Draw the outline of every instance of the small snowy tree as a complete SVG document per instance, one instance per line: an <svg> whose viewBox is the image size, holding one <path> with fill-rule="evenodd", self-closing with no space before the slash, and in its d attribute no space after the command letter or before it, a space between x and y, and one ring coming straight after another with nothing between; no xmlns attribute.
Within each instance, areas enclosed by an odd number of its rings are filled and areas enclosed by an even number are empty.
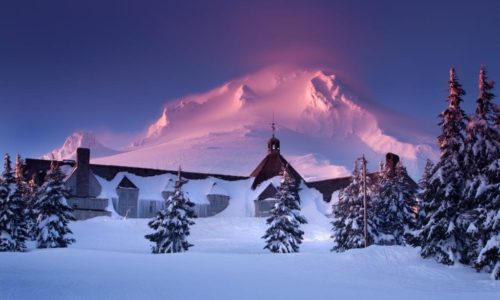
<svg viewBox="0 0 500 300"><path fill-rule="evenodd" d="M418 183L417 198L417 203L419 210L417 219L417 223L420 223L422 219L423 219L425 215L425 211L421 209L425 191L430 187L430 181L433 171L434 166L433 162L429 159L427 159L426 163L422 177Z"/></svg>
<svg viewBox="0 0 500 300"><path fill-rule="evenodd" d="M57 162L52 161L50 169L45 177L45 181L42 185L40 195L35 203L35 210L39 213L36 224L37 248L49 248L66 247L76 240L67 236L73 232L68 228L68 223L75 220L72 212L72 208L67 204L68 191L64 184L64 175L58 166Z"/></svg>
<svg viewBox="0 0 500 300"><path fill-rule="evenodd" d="M183 193L182 186L187 182L181 178L181 169L179 168L177 179L174 192L165 202L165 208L159 211L154 219L148 223L149 227L155 230L155 232L144 237L154 243L152 247L152 253L174 253L187 251L193 245L188 242L186 237L190 235L190 227L196 223L192 220L196 217L193 209L194 205Z"/></svg>
<svg viewBox="0 0 500 300"><path fill-rule="evenodd" d="M427 188L422 193L422 209L424 213L419 238L422 247L421 256L425 258L434 257L438 262L450 265L460 258L459 250L465 245L465 235L456 224L462 204L462 193L465 186L465 175L463 154L465 147L465 139L466 117L460 105L464 91L458 82L453 67L450 71L448 107L440 114L442 133L438 138L438 142L441 154L439 160L433 170Z"/></svg>
<svg viewBox="0 0 500 300"><path fill-rule="evenodd" d="M10 157L7 153L4 157L4 169L2 173L2 178L0 178L0 251L16 251L18 247L16 240L16 215L17 211L15 195L16 191L15 179L12 173Z"/></svg>
<svg viewBox="0 0 500 300"><path fill-rule="evenodd" d="M387 165L378 175L378 181L376 185L377 201L373 204L376 217L374 220L378 235L378 239L377 244L384 245L402 245L406 244L405 238L411 237L411 232L415 229L416 221L416 207L415 190L410 180L405 167L399 161L393 170Z"/></svg>
<svg viewBox="0 0 500 300"><path fill-rule="evenodd" d="M331 251L341 252L355 248L361 248L365 246L364 227L364 214L363 191L363 174L359 171L358 164L358 160L356 160L352 176L351 183L345 188L340 191L338 203L333 208L332 237L334 241L334 245ZM374 221L374 214L372 208L372 201L374 197L373 188L370 177L366 175L367 199L368 207L367 214L368 244L373 244L377 239L377 233Z"/></svg>
<svg viewBox="0 0 500 300"><path fill-rule="evenodd" d="M491 91L494 85L493 81L488 81L485 68L481 67L479 78L479 96L476 102L476 112L470 119L467 130L465 165L468 170L468 179L464 194L466 202L462 216L463 226L468 238L467 245L462 252L462 257L466 258L465 263L474 264L477 270L485 270L491 272L494 278L500 279L500 153L500 135L496 123L500 114L493 100L495 96Z"/></svg>
<svg viewBox="0 0 500 300"><path fill-rule="evenodd" d="M300 214L300 199L298 193L299 189L295 180L289 173L288 166L284 166L281 173L282 175L281 183L275 196L277 202L271 211L271 215L266 221L268 228L265 234L262 238L265 239L266 245L264 248L274 253L290 253L299 251L299 246L302 242L304 233L301 228L301 224L307 224L305 217Z"/></svg>

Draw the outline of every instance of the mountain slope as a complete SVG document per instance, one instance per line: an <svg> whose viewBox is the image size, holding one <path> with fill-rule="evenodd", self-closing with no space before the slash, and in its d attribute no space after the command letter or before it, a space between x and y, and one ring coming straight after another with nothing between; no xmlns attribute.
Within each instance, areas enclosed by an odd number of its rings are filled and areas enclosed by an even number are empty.
<svg viewBox="0 0 500 300"><path fill-rule="evenodd" d="M76 152L77 148L82 147L91 149L92 158L114 155L120 153L120 152L106 147L99 142L96 137L94 133L89 131L78 131L69 136L61 147L54 150L42 156L43 159L53 159L57 160L70 159L76 159Z"/></svg>
<svg viewBox="0 0 500 300"><path fill-rule="evenodd" d="M270 123L274 117L278 124L277 136L281 139L283 154L305 178L310 180L347 175L355 159L365 153L370 163L370 169L376 169L387 151L399 154L413 177L419 177L427 156L436 159L436 150L425 142L433 139L422 133L415 134L415 129L396 137L386 134L375 114L369 111L364 103L355 97L335 75L317 70L296 70L284 68L268 68L241 78L233 80L208 92L185 97L166 105L157 121L152 123L142 137L128 147L126 152L99 158L95 162L174 169L179 165L188 170L246 175L257 165L266 153L266 141L271 135Z"/></svg>

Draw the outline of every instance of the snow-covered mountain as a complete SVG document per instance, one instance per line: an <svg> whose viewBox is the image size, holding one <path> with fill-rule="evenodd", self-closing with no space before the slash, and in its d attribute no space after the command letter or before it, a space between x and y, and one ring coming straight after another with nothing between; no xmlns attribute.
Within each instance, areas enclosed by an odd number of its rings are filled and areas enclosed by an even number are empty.
<svg viewBox="0 0 500 300"><path fill-rule="evenodd" d="M78 131L69 136L61 147L54 150L42 156L43 159L54 159L58 160L69 159L76 159L76 152L77 148L81 147L86 148L91 148L92 158L114 155L120 153L120 152L106 147L97 140L96 136L93 132L87 131Z"/></svg>
<svg viewBox="0 0 500 300"><path fill-rule="evenodd" d="M274 118L278 125L276 135L281 141L281 153L309 180L328 178L349 174L355 159L363 154L368 158L370 170L376 170L387 151L399 154L413 178L419 177L426 158L436 159L436 152L429 142L435 139L418 130L403 123L391 124L391 128L382 128L378 116L369 110L368 105L358 98L333 74L318 70L300 70L281 67L271 67L229 82L204 93L187 96L167 103L163 109L159 118L147 128L141 138L131 144L124 152L103 157L92 151L92 157L101 156L93 161L100 163L175 169L180 165L186 170L223 173L247 176L266 154L266 143L272 134L270 124ZM387 132L397 132L398 136Z"/></svg>
<svg viewBox="0 0 500 300"><path fill-rule="evenodd" d="M348 174L355 158L364 153L372 163L371 168L375 170L386 152L398 153L415 177L419 174L426 157L436 158L433 147L423 142L433 139L423 139L424 134L404 133L398 137L385 134L376 115L370 112L342 83L335 75L316 70L292 70L285 68L269 68L229 82L208 92L185 97L167 104L156 122L152 123L142 138L131 145L126 153L99 159L98 161L111 163L148 165L154 167L174 168L179 164L190 170L248 175L264 155L266 150L266 141L271 135L270 125L273 115L278 125L277 136L282 140L282 153L308 178L324 178Z"/></svg>

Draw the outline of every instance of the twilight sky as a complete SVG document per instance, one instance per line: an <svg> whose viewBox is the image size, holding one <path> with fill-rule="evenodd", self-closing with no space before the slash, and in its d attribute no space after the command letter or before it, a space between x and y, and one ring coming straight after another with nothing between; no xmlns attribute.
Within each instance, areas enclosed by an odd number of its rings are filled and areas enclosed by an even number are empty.
<svg viewBox="0 0 500 300"><path fill-rule="evenodd" d="M500 83L500 0L411 1L333 1L219 1L27 1L0 1L0 152L20 153L24 156L36 157L61 145L68 134L81 129L96 131L105 143L117 145L137 134L160 115L162 107L166 102L187 94L206 91L231 79L273 64L286 64L332 70L362 98L410 118L419 118L437 133L437 114L444 108L449 66L455 66L460 79L468 94L464 108L471 113L477 94L477 75L481 64L486 64L491 79Z"/></svg>

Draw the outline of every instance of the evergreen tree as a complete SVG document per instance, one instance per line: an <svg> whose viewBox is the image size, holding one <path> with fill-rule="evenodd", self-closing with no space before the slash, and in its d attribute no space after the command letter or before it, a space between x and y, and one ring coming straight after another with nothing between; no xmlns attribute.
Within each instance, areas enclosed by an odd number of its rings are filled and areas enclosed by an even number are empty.
<svg viewBox="0 0 500 300"><path fill-rule="evenodd" d="M376 218L373 220L377 222L376 227L378 235L378 239L377 244L384 245L402 245L406 244L405 239L411 238L411 234L416 225L416 207L415 190L410 180L405 167L399 161L393 169L386 165L378 176L378 181L376 185L377 201L373 204Z"/></svg>
<svg viewBox="0 0 500 300"><path fill-rule="evenodd" d="M76 240L67 236L73 232L68 228L68 223L75 220L72 212L72 208L67 204L67 200L69 193L64 184L64 175L55 161L52 161L50 169L45 178L45 181L42 186L40 194L35 203L35 209L38 213L36 225L36 239L38 248L49 248L66 247Z"/></svg>
<svg viewBox="0 0 500 300"><path fill-rule="evenodd" d="M156 254L161 253L174 253L187 251L192 245L186 240L190 233L190 226L195 224L193 220L196 217L193 209L194 205L183 193L182 186L187 182L181 178L181 169L179 168L177 179L174 192L165 202L165 208L159 211L154 219L147 223L155 232L144 237L154 243L152 247L152 252Z"/></svg>
<svg viewBox="0 0 500 300"><path fill-rule="evenodd" d="M465 263L473 263L477 269L493 272L493 277L500 280L500 152L500 135L496 123L500 114L493 100L495 96L491 91L494 85L493 81L488 81L485 68L481 67L479 78L479 96L477 100L476 113L471 117L467 128L466 151L465 165L468 171L468 180L464 194L466 211L462 214L463 224L467 234L469 247L463 249L462 257L467 257Z"/></svg>
<svg viewBox="0 0 500 300"><path fill-rule="evenodd" d="M36 209L36 201L40 196L41 192L41 188L37 185L34 174L31 179L27 183L27 194L26 199L27 205L26 209L27 223L29 232L29 236L30 240L36 240L36 234L37 230L36 226L37 220L39 214Z"/></svg>
<svg viewBox="0 0 500 300"><path fill-rule="evenodd" d="M334 241L334 245L331 251L341 252L355 248L361 248L365 246L364 227L364 214L363 191L363 174L359 170L358 165L358 161L355 161L355 165L351 179L351 183L345 188L340 191L338 203L333 208L333 219L332 237ZM376 221L374 223L374 214L372 208L372 200L377 201L374 199L373 186L370 177L366 176L367 199L368 207L367 214L368 240L368 244L372 244L377 241Z"/></svg>
<svg viewBox="0 0 500 300"><path fill-rule="evenodd" d="M28 204L28 199L30 196L28 187L23 174L23 163L19 153L16 158L15 170L14 174L16 189L13 195L12 202L15 208L15 229L16 251L25 251L26 249L25 241L30 237L29 219Z"/></svg>
<svg viewBox="0 0 500 300"><path fill-rule="evenodd" d="M423 199L422 208L424 215L419 238L422 245L421 256L425 258L434 257L438 262L450 265L460 258L459 250L465 245L465 235L457 225L457 220L462 204L462 192L465 186L465 171L463 167L464 160L466 117L460 105L464 91L458 82L453 67L450 71L448 106L440 115L442 134L437 138L441 154L439 160L433 170L427 188L422 193Z"/></svg>
<svg viewBox="0 0 500 300"><path fill-rule="evenodd" d="M431 160L427 159L423 174L418 184L418 189L416 195L416 204L417 210L415 228L411 233L407 235L407 243L415 247L421 246L420 235L420 229L425 218L426 214L425 207L423 203L426 193L430 187L430 181L433 171L434 165Z"/></svg>
<svg viewBox="0 0 500 300"><path fill-rule="evenodd" d="M4 168L0 182L0 251L17 251L16 232L16 222L15 220L17 211L14 197L16 190L15 180L12 173L10 157L7 153L4 157Z"/></svg>
<svg viewBox="0 0 500 300"><path fill-rule="evenodd" d="M421 223L425 216L425 212L422 208L422 203L424 198L424 194L430 187L430 182L431 176L433 173L434 164L433 163L430 159L427 159L423 174L418 184L417 197L417 205L418 209L417 222L417 228L419 228L421 224Z"/></svg>
<svg viewBox="0 0 500 300"><path fill-rule="evenodd" d="M274 253L290 253L299 251L299 246L302 242L304 233L301 228L301 224L307 224L305 217L300 214L300 199L298 193L299 189L295 180L290 174L288 170L288 166L284 166L281 173L282 175L281 183L275 196L277 200L277 202L271 211L271 215L266 221L268 228L265 234L262 238L267 242L264 248Z"/></svg>

